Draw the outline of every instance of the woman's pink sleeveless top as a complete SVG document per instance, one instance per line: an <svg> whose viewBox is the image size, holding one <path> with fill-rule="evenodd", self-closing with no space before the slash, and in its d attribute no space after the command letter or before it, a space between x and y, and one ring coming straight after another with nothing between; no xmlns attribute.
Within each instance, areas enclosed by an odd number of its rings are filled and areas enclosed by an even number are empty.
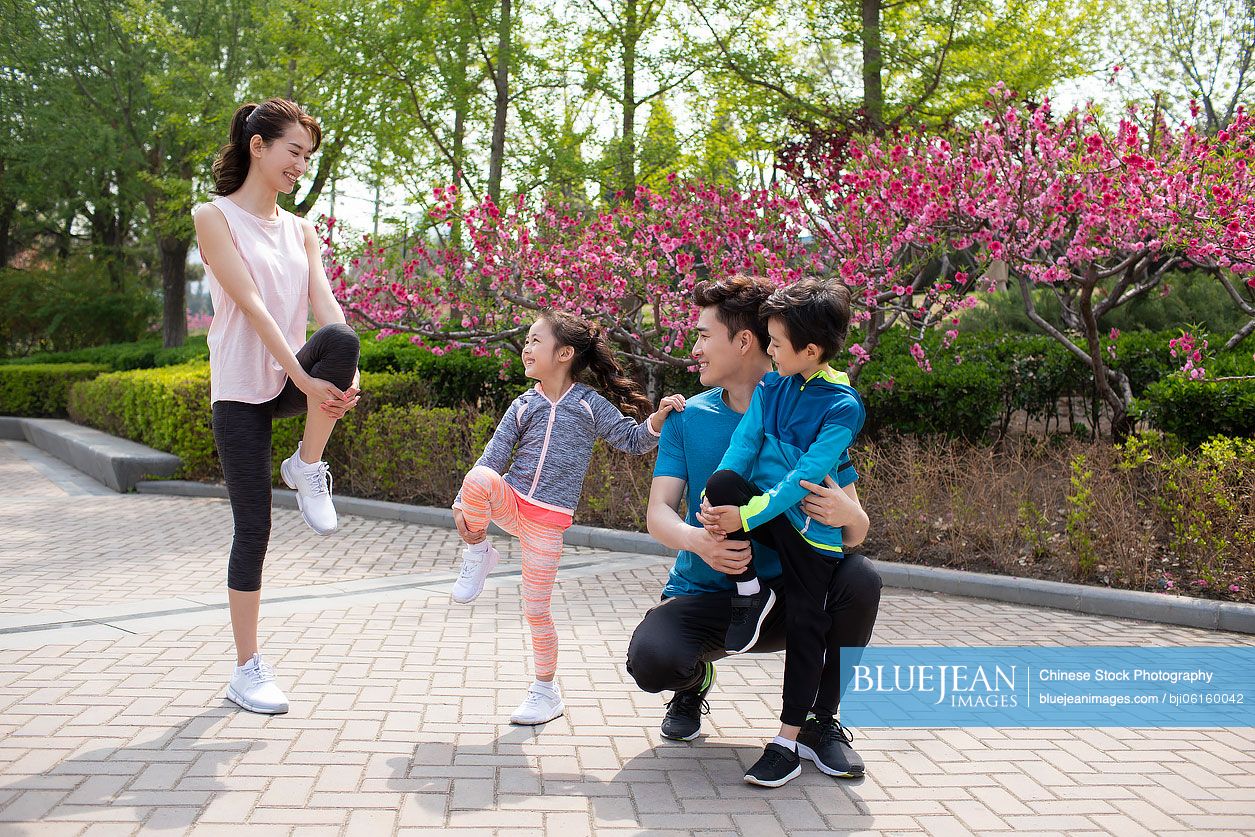
<svg viewBox="0 0 1255 837"><path fill-rule="evenodd" d="M262 219L245 210L225 196L211 201L225 216L234 243L266 307L294 352L305 344L309 310L309 265L300 218L280 207L278 218L273 220ZM221 286L207 262L205 266L214 312L207 339L210 355L211 383L211 401L236 401L255 404L271 400L282 391L288 375L267 349L244 313Z"/></svg>

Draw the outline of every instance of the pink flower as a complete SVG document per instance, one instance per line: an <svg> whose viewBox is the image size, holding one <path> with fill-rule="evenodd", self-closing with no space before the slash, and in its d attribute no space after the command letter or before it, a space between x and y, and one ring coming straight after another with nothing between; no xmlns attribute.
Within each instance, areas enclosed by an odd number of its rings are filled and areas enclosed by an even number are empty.
<svg viewBox="0 0 1255 837"><path fill-rule="evenodd" d="M919 368L927 372L932 372L930 361L927 359L924 348L917 342L911 344L910 348L910 352L917 364Z"/></svg>

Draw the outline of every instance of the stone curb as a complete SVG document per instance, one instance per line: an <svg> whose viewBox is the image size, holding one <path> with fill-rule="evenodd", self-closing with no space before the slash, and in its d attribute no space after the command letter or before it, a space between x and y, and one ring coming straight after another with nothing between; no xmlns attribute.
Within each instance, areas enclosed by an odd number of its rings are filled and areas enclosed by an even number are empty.
<svg viewBox="0 0 1255 837"><path fill-rule="evenodd" d="M335 505L338 512L376 519L384 519L443 528L453 528L453 518L449 509L411 505L386 501L358 498L336 495ZM563 541L568 545L620 552L666 556L674 553L644 534L589 526L575 525L566 530ZM173 480L141 481L135 486L138 493L177 496L203 497L227 499L225 485ZM297 509L294 492L284 489L273 489L273 503L279 508ZM505 535L494 523L493 532Z"/></svg>
<svg viewBox="0 0 1255 837"><path fill-rule="evenodd" d="M876 560L875 564L886 586L1072 611L1080 613L1255 635L1255 606L1076 584L920 566ZM370 518L396 520L423 525L452 528L452 517L448 509L338 496L335 501L338 511ZM622 552L667 556L674 553L643 533L576 525L567 530L564 541L570 545ZM138 482L135 489L141 493L159 495L226 498L225 486L173 480ZM296 508L293 492L275 489L274 504L286 508Z"/></svg>
<svg viewBox="0 0 1255 837"><path fill-rule="evenodd" d="M63 420L0 416L0 438L27 442L67 463L117 492L131 491L139 481L149 476L166 477L173 475L181 465L180 457Z"/></svg>

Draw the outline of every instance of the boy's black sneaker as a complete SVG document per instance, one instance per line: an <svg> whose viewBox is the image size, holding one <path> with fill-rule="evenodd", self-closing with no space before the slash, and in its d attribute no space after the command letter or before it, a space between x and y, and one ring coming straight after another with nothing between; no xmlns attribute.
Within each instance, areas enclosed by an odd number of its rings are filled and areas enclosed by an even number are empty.
<svg viewBox="0 0 1255 837"><path fill-rule="evenodd" d="M730 654L737 654L746 652L758 642L763 624L777 601L776 595L770 587L764 586L759 592L748 596L733 595L731 602L731 617L725 640L725 650Z"/></svg>
<svg viewBox="0 0 1255 837"><path fill-rule="evenodd" d="M701 725L701 715L710 711L706 698L715 681L715 667L712 663L706 662L703 683L696 689L676 692L667 705L667 712L661 725L660 733L664 738L681 741L690 741L699 734Z"/></svg>
<svg viewBox="0 0 1255 837"><path fill-rule="evenodd" d="M747 772L744 777L745 782L766 787L778 787L801 774L801 761L797 753L773 742L766 745L764 754Z"/></svg>
<svg viewBox="0 0 1255 837"><path fill-rule="evenodd" d="M852 734L833 717L824 718L811 716L803 725L797 739L799 757L811 760L825 774L845 778L856 778L864 775L864 763L852 747Z"/></svg>

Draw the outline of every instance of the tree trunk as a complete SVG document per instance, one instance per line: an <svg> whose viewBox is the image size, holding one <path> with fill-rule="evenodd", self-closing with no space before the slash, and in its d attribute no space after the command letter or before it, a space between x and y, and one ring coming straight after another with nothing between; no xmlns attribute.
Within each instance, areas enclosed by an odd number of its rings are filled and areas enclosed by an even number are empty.
<svg viewBox="0 0 1255 837"><path fill-rule="evenodd" d="M497 64L494 82L495 90L495 105L493 129L491 142L488 193L494 203L500 206L500 196L504 154L504 148L509 98L509 79L511 44L511 0L501 0L498 34Z"/></svg>
<svg viewBox="0 0 1255 837"><path fill-rule="evenodd" d="M881 0L862 0L862 41L864 108L869 122L875 130L883 126L884 106L882 73L883 65L881 46Z"/></svg>
<svg viewBox="0 0 1255 837"><path fill-rule="evenodd" d="M11 232L16 209L16 201L5 200L0 203L0 268L7 267L14 254L14 249L11 240Z"/></svg>
<svg viewBox="0 0 1255 837"><path fill-rule="evenodd" d="M186 262L191 243L189 239L162 235L158 239L161 261L161 272L163 295L163 346L167 348L182 346L186 340L187 334L186 309Z"/></svg>
<svg viewBox="0 0 1255 837"><path fill-rule="evenodd" d="M625 199L630 201L634 198L636 186L635 159L636 152L635 135L635 68L636 50L639 38L636 0L626 0L624 18L622 42L624 71L622 99L622 141L620 147L620 178Z"/></svg>
<svg viewBox="0 0 1255 837"><path fill-rule="evenodd" d="M451 183L458 184L459 188L455 196L456 209L450 220L450 243L456 251L462 248L462 226L461 209L463 191L460 187L462 176L464 150L465 128L468 104L465 98L460 98L455 109L452 147L453 167ZM497 204L498 197L494 195L492 200Z"/></svg>
<svg viewBox="0 0 1255 837"><path fill-rule="evenodd" d="M6 199L0 201L0 268L7 267L13 255L10 238L10 233L16 209L16 201ZM3 186L6 165L4 158L0 157L0 186Z"/></svg>
<svg viewBox="0 0 1255 837"><path fill-rule="evenodd" d="M110 285L113 290L119 292L124 289L125 279L125 261L124 242L127 223L119 207L113 206L106 196L99 200L95 209L88 217L90 226L93 254L96 261L104 265L110 280Z"/></svg>
<svg viewBox="0 0 1255 837"><path fill-rule="evenodd" d="M464 38L459 38L456 43L456 52L450 65L450 92L453 98L454 121L451 145L451 181L458 189L455 198L455 210L450 219L450 242L457 251L462 248L463 224L461 217L464 175L466 124L470 106L467 80L470 58L470 43Z"/></svg>
<svg viewBox="0 0 1255 837"><path fill-rule="evenodd" d="M1132 398L1131 388L1124 373L1108 369L1103 358L1098 326L1093 307L1093 293L1098 281L1096 275L1083 284L1078 299L1080 314L1084 327L1091 367L1099 396L1112 409L1112 434L1117 439L1122 439L1131 432L1133 423L1128 411ZM1122 392L1117 393L1112 386L1113 380L1121 386ZM1098 427L1095 419L1093 431L1098 436Z"/></svg>

